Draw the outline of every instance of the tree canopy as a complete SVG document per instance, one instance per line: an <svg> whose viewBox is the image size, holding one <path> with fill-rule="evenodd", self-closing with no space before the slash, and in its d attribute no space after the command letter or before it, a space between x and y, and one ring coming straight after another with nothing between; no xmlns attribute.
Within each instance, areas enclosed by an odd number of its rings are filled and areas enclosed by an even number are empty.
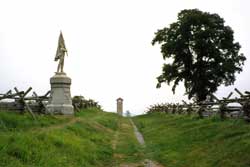
<svg viewBox="0 0 250 167"><path fill-rule="evenodd" d="M175 89L179 82L183 81L189 99L193 97L196 97L198 101L205 100L207 95L216 91L218 87L222 84L226 86L233 84L236 78L235 73L240 73L246 59L242 53L238 53L241 47L239 43L234 41L234 33L231 27L224 25L225 21L217 14L211 14L207 12L203 12L197 9L191 9L189 10L182 10L178 15L177 21L171 24L168 28L164 28L157 31L153 40L152 41L152 46L157 43L161 45L161 51L164 60L168 60L170 63L163 65L162 74L157 77L158 82L157 87L161 87L161 84L165 82L168 84L173 83L172 91L175 92Z"/></svg>

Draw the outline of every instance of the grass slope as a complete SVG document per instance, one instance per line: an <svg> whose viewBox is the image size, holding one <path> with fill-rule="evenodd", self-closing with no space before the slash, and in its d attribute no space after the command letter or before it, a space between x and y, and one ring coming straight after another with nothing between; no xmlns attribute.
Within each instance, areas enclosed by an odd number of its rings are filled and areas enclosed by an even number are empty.
<svg viewBox="0 0 250 167"><path fill-rule="evenodd" d="M118 130L116 134L115 133L115 138L116 138L113 144L114 150L114 161L115 159L113 166L140 166L142 161L146 158L145 157L142 146L139 144L135 136L133 127L128 118L120 117L119 116L118 123Z"/></svg>
<svg viewBox="0 0 250 167"><path fill-rule="evenodd" d="M240 120L231 120L221 121L217 118L199 119L182 115L170 115L158 113L154 113L132 118L144 136L146 143L146 151L157 161L169 167L184 167L188 166L195 167L246 167L250 166L250 125Z"/></svg>
<svg viewBox="0 0 250 167"><path fill-rule="evenodd" d="M38 121L33 121L29 115L21 115L14 113L10 113L0 112L0 166L10 167L35 166L45 167L64 166L84 166L88 167L109 166L113 160L113 150L111 146L111 142L118 126L118 118L116 114L102 112L95 109L89 109L79 113L76 117L52 116L38 116Z"/></svg>

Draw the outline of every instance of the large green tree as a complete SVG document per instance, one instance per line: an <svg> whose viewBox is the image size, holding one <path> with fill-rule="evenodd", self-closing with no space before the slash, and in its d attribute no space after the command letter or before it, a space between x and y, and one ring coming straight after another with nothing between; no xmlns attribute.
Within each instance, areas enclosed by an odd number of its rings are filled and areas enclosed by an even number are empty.
<svg viewBox="0 0 250 167"><path fill-rule="evenodd" d="M233 30L228 26L224 26L224 19L217 14L211 14L207 12L203 12L197 9L190 10L182 10L178 15L177 21L171 24L168 28L164 28L157 31L152 42L153 45L157 43L161 45L161 50L164 60L168 60L169 63L163 65L162 73L158 78L157 76L158 82L157 87L159 88L164 81L168 84L173 83L172 89L175 93L175 89L179 82L183 81L186 89L186 93L189 98L195 97L199 101L204 100L209 93L214 93L221 84L223 84L227 86L233 84L235 80L235 74L236 72L240 73L245 60L246 60L245 56L239 52L241 46L238 42L234 42Z"/></svg>

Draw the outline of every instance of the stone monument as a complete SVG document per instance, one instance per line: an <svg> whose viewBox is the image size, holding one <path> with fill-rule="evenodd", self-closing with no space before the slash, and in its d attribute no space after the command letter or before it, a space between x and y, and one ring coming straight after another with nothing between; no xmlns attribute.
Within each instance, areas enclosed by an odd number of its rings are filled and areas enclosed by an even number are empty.
<svg viewBox="0 0 250 167"><path fill-rule="evenodd" d="M119 98L115 101L117 101L117 111L118 115L121 115L122 117L123 113L123 99L121 98Z"/></svg>
<svg viewBox="0 0 250 167"><path fill-rule="evenodd" d="M70 115L74 114L74 110L73 109L71 95L70 90L71 80L66 74L63 70L65 54L68 56L67 51L62 33L61 31L60 34L58 42L58 46L55 58L55 62L59 60L57 71L54 76L50 78L51 90L51 95L49 103L47 106L47 111L52 114L59 114Z"/></svg>

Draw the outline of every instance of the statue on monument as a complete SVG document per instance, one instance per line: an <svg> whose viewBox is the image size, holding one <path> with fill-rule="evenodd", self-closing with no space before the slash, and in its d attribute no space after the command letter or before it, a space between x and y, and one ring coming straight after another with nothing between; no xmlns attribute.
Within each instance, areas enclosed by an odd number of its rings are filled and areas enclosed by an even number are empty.
<svg viewBox="0 0 250 167"><path fill-rule="evenodd" d="M59 61L57 69L57 73L63 73L64 61L65 53L66 53L68 57L68 55L64 40L62 33L61 31L60 34L58 41L58 45L56 54L55 58L55 62L56 61L60 60Z"/></svg>
<svg viewBox="0 0 250 167"><path fill-rule="evenodd" d="M71 96L70 90L71 82L71 78L67 76L66 75L63 71L65 54L67 54L67 49L66 49L62 33L61 31L59 37L57 50L55 58L55 62L59 60L57 71L54 76L50 78L51 92L51 96L49 102L49 103L46 108L47 108L48 113L54 114L73 115L74 113Z"/></svg>

